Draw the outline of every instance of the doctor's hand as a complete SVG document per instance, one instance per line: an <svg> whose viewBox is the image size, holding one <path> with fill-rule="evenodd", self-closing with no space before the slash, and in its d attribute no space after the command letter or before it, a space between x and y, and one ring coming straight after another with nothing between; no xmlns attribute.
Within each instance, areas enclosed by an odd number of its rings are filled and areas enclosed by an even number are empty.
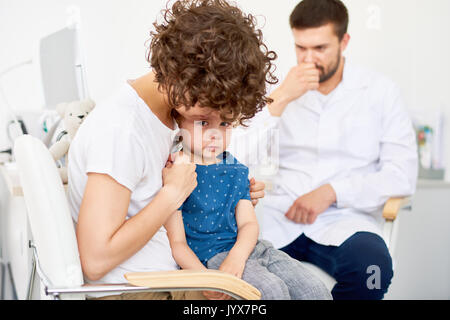
<svg viewBox="0 0 450 320"><path fill-rule="evenodd" d="M280 87L282 88L283 92L290 101L297 99L302 96L307 92L311 90L317 90L319 87L319 83L320 75L319 70L314 63L301 63L291 69L283 82Z"/></svg>
<svg viewBox="0 0 450 320"><path fill-rule="evenodd" d="M300 197L296 200L290 208L285 215L288 219L294 222L302 224L313 224L316 220L318 215L322 213L328 209L332 204L336 202L336 194L334 190L330 184L327 184L316 189L311 192Z"/></svg>
<svg viewBox="0 0 450 320"><path fill-rule="evenodd" d="M291 102L301 97L307 92L311 90L317 90L319 86L320 75L319 71L314 63L302 63L292 68L291 68L283 82L270 96L275 101L269 105L269 110L272 116L281 116L286 106Z"/></svg>

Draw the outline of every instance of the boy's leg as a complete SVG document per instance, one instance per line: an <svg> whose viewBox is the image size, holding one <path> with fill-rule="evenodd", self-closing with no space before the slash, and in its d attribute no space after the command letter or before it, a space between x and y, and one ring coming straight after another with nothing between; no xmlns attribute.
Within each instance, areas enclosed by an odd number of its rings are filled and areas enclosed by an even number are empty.
<svg viewBox="0 0 450 320"><path fill-rule="evenodd" d="M255 287L260 291L261 295L261 300L291 300L289 289L285 282L280 278L276 274L272 273L265 267L256 259L249 258L247 261L242 278L245 281L249 283Z"/></svg>
<svg viewBox="0 0 450 320"><path fill-rule="evenodd" d="M265 264L268 270L276 275L286 283L290 293L290 295L293 300L328 300L332 299L331 293L329 291L320 279L319 279L301 264L301 262L292 258L286 253L276 249L272 245L269 241L262 240L260 241L264 248L264 253L260 256L260 261Z"/></svg>

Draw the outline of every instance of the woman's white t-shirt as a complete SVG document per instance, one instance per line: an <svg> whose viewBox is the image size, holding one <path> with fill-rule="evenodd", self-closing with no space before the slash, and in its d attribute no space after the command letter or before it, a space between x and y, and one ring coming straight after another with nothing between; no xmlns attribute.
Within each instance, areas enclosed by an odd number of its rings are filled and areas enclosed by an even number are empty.
<svg viewBox="0 0 450 320"><path fill-rule="evenodd" d="M68 175L69 179L68 194L68 199L73 219L77 222L79 210L87 180L87 173L91 172L107 174L132 192L126 219L131 218L152 201L154 197L162 187L162 171L168 158L173 141L178 131L177 126L174 131L163 124L140 97L130 84L127 83L109 99L97 105L81 125L71 144L68 159ZM148 243L134 255L111 271L100 280L94 283L122 283L126 282L123 275L128 272L141 272L168 270L176 269L177 265L173 258L165 229L161 227Z"/></svg>

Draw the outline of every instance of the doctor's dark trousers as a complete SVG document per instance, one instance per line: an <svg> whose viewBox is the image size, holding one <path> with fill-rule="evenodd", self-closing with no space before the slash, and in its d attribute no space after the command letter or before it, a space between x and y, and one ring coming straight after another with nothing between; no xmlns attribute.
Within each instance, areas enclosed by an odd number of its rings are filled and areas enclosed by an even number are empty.
<svg viewBox="0 0 450 320"><path fill-rule="evenodd" d="M303 234L287 246L280 249L288 254L295 259L311 263L321 268L335 278L337 282L333 288L331 293L334 300L378 300L382 299L387 291L393 276L392 260L387 247L383 239L379 236L375 234L367 232L356 233L339 246L329 246L321 245L308 238Z"/></svg>

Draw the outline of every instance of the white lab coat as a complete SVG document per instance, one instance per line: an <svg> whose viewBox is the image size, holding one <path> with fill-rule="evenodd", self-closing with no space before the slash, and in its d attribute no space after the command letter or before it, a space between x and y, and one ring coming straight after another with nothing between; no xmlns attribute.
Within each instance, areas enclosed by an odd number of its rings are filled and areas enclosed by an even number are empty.
<svg viewBox="0 0 450 320"><path fill-rule="evenodd" d="M268 193L263 202L261 225L262 237L270 241L279 248L290 243L303 233L319 244L338 246L357 231L367 231L381 235L384 220L381 213L383 205L390 197L409 196L413 194L416 187L418 164L415 133L398 88L393 82L378 73L363 69L352 64L347 59L344 66L343 80L335 90L327 96L322 96L316 91L309 92L287 106L281 117L272 117L266 108L255 117L247 129L240 128L235 131L230 150L241 161L248 164L267 145L267 133L269 129L275 134L275 143L279 139L279 169L274 179L274 190ZM297 198L329 182L337 193L337 202L319 216L313 225L296 224L283 216Z"/></svg>

